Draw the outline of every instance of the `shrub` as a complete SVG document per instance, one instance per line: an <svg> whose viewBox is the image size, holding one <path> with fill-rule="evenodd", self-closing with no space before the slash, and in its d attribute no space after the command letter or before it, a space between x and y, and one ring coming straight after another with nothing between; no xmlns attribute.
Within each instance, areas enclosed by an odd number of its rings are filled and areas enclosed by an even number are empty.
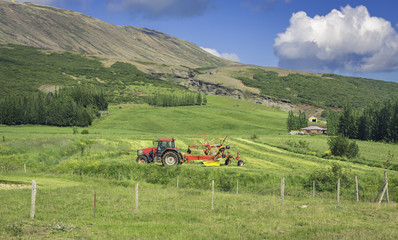
<svg viewBox="0 0 398 240"><path fill-rule="evenodd" d="M343 157L346 156L346 157L351 159L357 157L359 154L359 148L356 142L349 142L348 139L342 136L335 136L337 137L332 137L328 139L328 144L332 155L337 156Z"/></svg>
<svg viewBox="0 0 398 240"><path fill-rule="evenodd" d="M348 169L344 169L340 164L333 163L330 168L324 168L318 169L311 173L305 186L308 188L312 188L313 181L317 182L316 183L316 187L317 191L327 191L332 192L336 190L337 179L340 179L342 187L343 186L349 187L353 183L352 179L353 177L351 171Z"/></svg>
<svg viewBox="0 0 398 240"><path fill-rule="evenodd" d="M89 134L89 131L85 129L86 130L82 130L81 133L82 134Z"/></svg>

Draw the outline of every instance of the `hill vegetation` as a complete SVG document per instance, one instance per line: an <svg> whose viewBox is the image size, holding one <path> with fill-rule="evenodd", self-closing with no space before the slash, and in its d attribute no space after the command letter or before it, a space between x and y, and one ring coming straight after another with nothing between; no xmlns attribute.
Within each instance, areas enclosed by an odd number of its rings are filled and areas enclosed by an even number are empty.
<svg viewBox="0 0 398 240"><path fill-rule="evenodd" d="M128 63L118 62L109 67L104 67L97 57L85 57L81 55L68 52L57 53L53 52L48 54L39 49L30 47L14 45L0 45L0 83L2 87L0 90L0 96L19 95L23 95L27 93L40 92L46 86L52 91L59 88L80 86L98 91L103 91L107 98L111 102L132 102L141 101L140 96L147 87L146 92L156 89L165 89L169 91L179 90L184 92L187 88L168 82L166 82L148 74L141 72L134 66Z"/></svg>
<svg viewBox="0 0 398 240"><path fill-rule="evenodd" d="M295 103L302 103L324 107L343 107L346 100L355 107L363 107L371 103L376 99L381 101L385 101L398 96L398 83L380 81L376 80L328 74L321 75L323 76L295 74L289 74L286 76L280 76L277 72L264 70L259 68L252 68L243 72L235 77L243 82L247 86L261 89L261 94L278 98L291 100Z"/></svg>

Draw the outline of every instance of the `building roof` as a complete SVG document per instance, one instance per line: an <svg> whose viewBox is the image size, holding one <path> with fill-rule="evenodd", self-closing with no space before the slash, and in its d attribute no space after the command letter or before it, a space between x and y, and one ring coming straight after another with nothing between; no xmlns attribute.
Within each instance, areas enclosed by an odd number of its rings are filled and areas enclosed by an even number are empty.
<svg viewBox="0 0 398 240"><path fill-rule="evenodd" d="M326 128L324 128L316 126L310 126L308 127L299 129L302 130L315 130L324 131L328 129Z"/></svg>

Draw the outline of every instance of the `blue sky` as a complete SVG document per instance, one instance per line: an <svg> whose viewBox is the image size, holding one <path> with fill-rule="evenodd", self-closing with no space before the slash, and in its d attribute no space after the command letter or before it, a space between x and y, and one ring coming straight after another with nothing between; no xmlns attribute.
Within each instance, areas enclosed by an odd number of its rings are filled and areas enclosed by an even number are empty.
<svg viewBox="0 0 398 240"><path fill-rule="evenodd" d="M30 2L74 10L117 25L127 25L157 30L194 43L199 46L216 55L243 63L315 72L340 74L365 77L398 82L398 1L394 0L241 0L77 0L30 0Z"/></svg>

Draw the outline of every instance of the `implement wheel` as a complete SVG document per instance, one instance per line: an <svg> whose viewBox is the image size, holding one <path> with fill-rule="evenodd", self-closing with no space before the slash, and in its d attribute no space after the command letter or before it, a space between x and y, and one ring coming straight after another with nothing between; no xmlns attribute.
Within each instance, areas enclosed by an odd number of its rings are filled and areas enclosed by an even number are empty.
<svg viewBox="0 0 398 240"><path fill-rule="evenodd" d="M140 155L142 156L138 156L136 160L137 163L148 163L148 160L146 156Z"/></svg>
<svg viewBox="0 0 398 240"><path fill-rule="evenodd" d="M225 165L230 165L231 164L231 160L229 158L225 160Z"/></svg>
<svg viewBox="0 0 398 240"><path fill-rule="evenodd" d="M244 164L245 163L241 160L239 160L237 164L237 166L243 166Z"/></svg>
<svg viewBox="0 0 398 240"><path fill-rule="evenodd" d="M173 166L178 164L179 160L179 158L176 152L170 151L164 154L162 158L162 162L163 166Z"/></svg>

